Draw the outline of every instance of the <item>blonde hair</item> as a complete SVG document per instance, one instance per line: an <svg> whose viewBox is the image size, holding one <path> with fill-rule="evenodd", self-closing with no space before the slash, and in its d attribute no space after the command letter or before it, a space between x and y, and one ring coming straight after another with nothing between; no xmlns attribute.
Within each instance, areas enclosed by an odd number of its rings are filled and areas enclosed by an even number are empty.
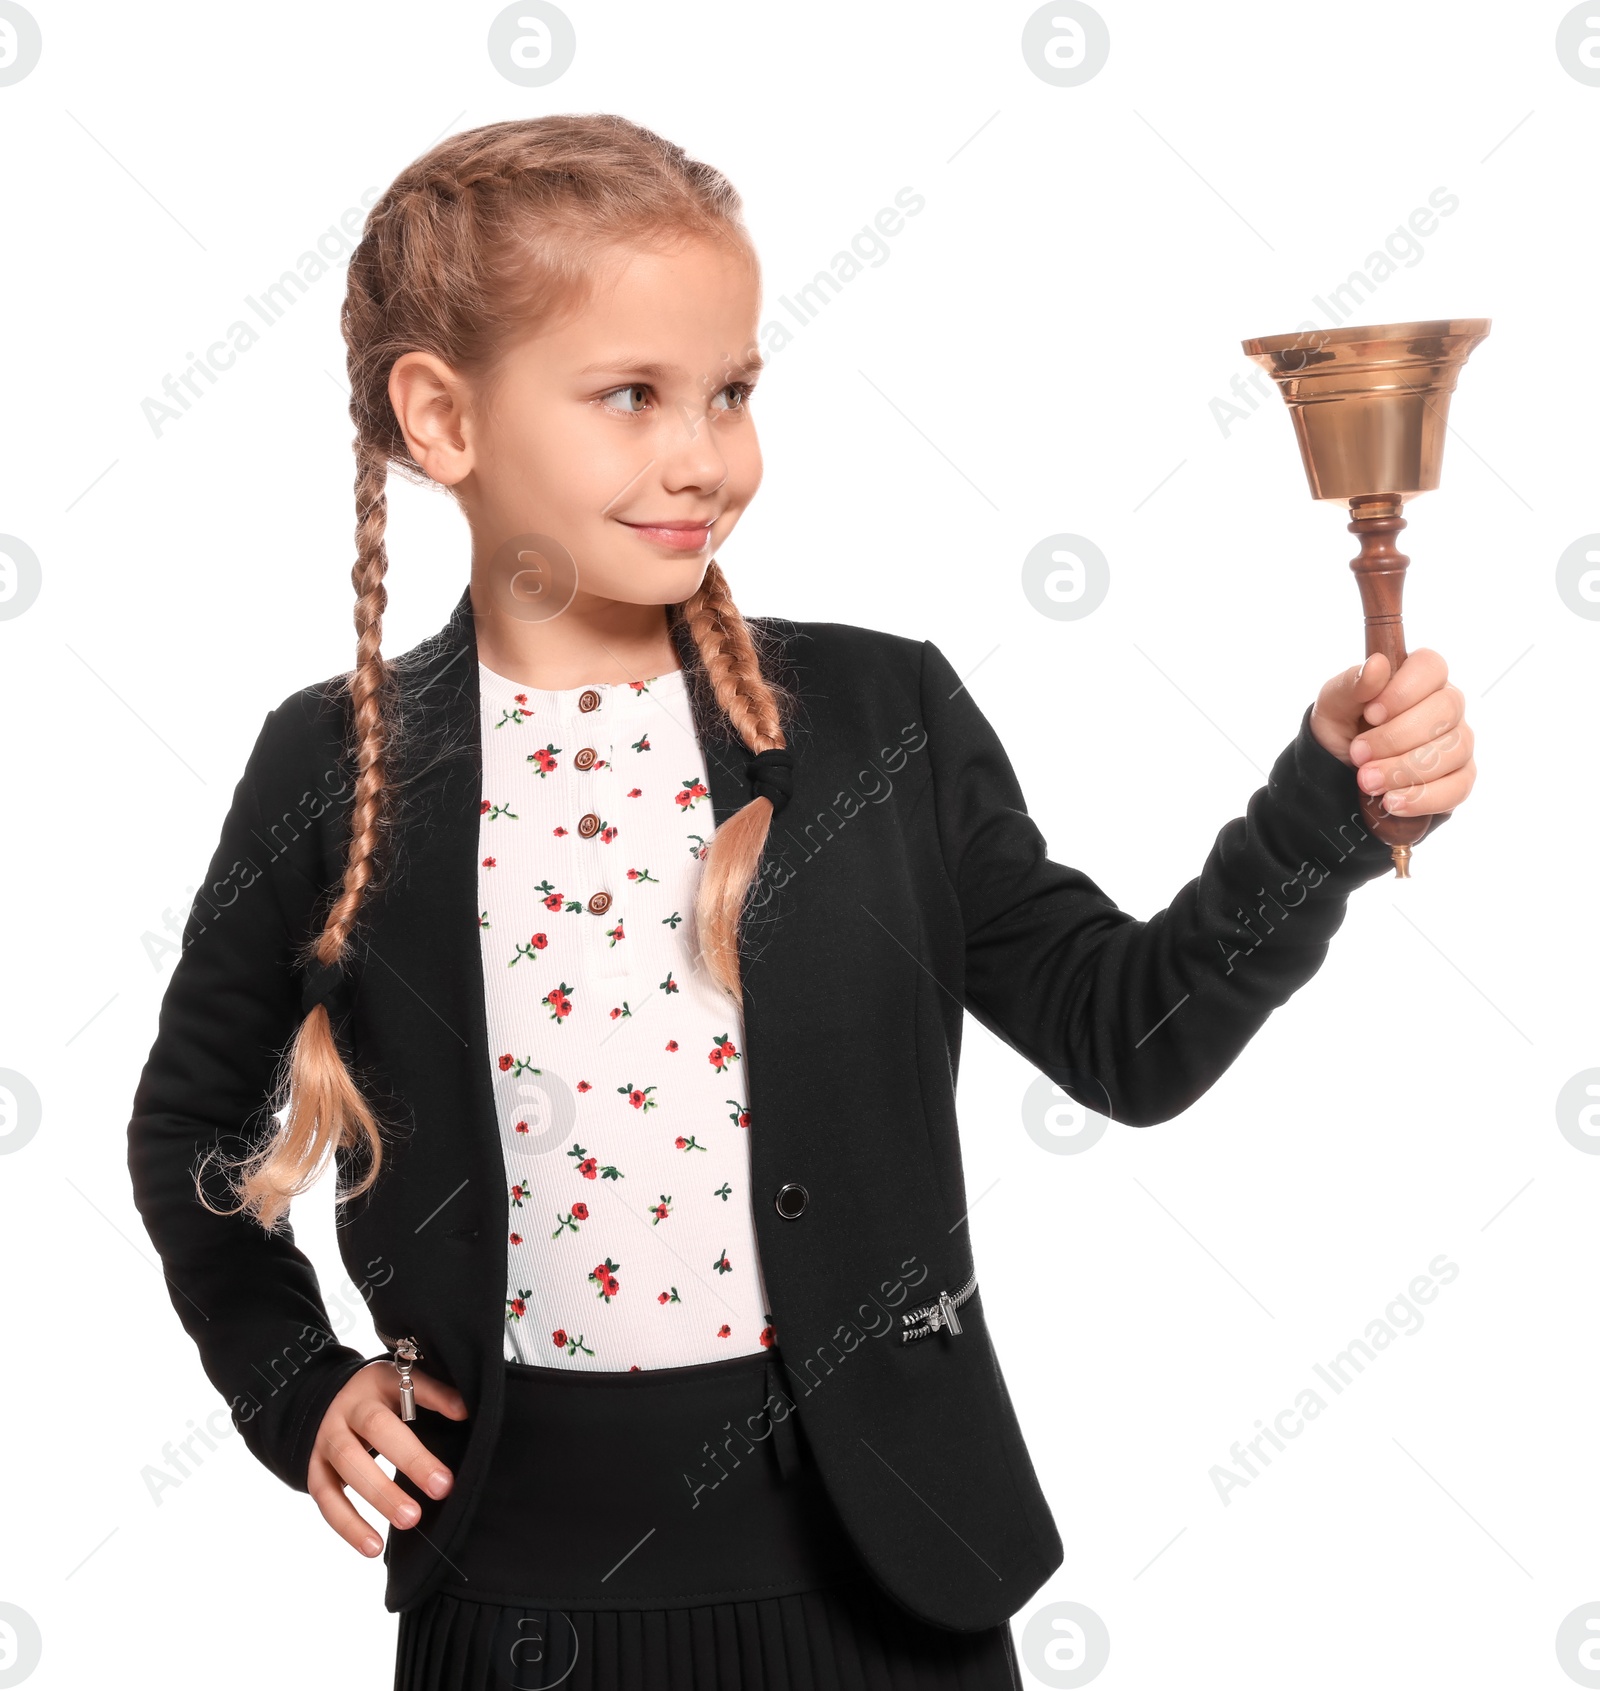
<svg viewBox="0 0 1600 1691"><path fill-rule="evenodd" d="M760 272L736 191L722 174L646 128L613 114L582 114L501 122L450 137L406 167L373 207L350 265L342 318L356 437L355 668L343 679L351 702L354 791L345 871L319 934L304 947L303 965L326 971L345 960L364 896L380 875L380 849L392 843L391 767L398 718L394 673L380 651L386 592L386 478L391 463L409 479L432 485L410 454L388 397L389 372L402 353L423 349L472 377L491 377L498 355L539 322L583 299L604 249L697 237L726 242ZM371 1188L384 1157L379 1122L340 1053L325 1003L307 1013L281 1063L273 1104L282 1124L230 1179L238 1205L270 1233L287 1214L291 1199L318 1181L331 1152L367 1148L370 1163L360 1183L338 1193L342 1204ZM783 723L792 695L763 668L759 648L714 560L695 594L666 610L674 637L689 636L717 710L752 754L786 745ZM703 857L694 915L699 951L713 979L737 1003L741 997L738 944L741 917L768 835L774 806L758 794L715 830Z"/></svg>

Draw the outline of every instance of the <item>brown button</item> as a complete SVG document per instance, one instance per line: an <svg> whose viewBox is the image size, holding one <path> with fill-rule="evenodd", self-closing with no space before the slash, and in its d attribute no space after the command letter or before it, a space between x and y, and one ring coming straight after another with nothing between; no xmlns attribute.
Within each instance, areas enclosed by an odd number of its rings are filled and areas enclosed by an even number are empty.
<svg viewBox="0 0 1600 1691"><path fill-rule="evenodd" d="M589 898L587 906L590 912L599 915L605 913L612 903L612 896L609 892L601 891L594 894Z"/></svg>
<svg viewBox="0 0 1600 1691"><path fill-rule="evenodd" d="M601 820L597 814L591 812L584 815L579 821L577 826L580 836L586 839L595 835L601 828Z"/></svg>
<svg viewBox="0 0 1600 1691"><path fill-rule="evenodd" d="M591 688L584 691L580 696L578 702L580 711L590 712L598 708L601 701L599 692Z"/></svg>
<svg viewBox="0 0 1600 1691"><path fill-rule="evenodd" d="M586 747L579 750L575 755L573 761L574 767L580 770L589 770L596 761L597 755L595 748Z"/></svg>

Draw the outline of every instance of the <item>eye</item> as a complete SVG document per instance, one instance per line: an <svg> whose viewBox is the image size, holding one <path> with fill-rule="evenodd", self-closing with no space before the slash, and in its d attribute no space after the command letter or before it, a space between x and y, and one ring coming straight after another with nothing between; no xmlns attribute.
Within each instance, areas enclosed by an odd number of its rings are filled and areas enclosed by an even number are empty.
<svg viewBox="0 0 1600 1691"><path fill-rule="evenodd" d="M735 395L735 403L718 407L726 410L733 411L746 409L754 388L754 384L746 381L736 381L729 384L723 389L718 397L729 395Z"/></svg>
<svg viewBox="0 0 1600 1691"><path fill-rule="evenodd" d="M644 396L648 394L648 387L644 384L630 384L616 388L601 396L601 401L603 405L617 394L632 396ZM631 414L639 414L631 406L611 407L606 408L618 409Z"/></svg>

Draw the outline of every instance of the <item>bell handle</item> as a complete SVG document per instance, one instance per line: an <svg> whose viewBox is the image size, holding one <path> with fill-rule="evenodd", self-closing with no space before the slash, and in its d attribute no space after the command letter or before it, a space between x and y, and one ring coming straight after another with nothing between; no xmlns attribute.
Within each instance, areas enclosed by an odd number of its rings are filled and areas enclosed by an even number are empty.
<svg viewBox="0 0 1600 1691"><path fill-rule="evenodd" d="M1351 499L1349 531L1359 538L1361 551L1349 564L1357 579L1365 615L1367 657L1381 653L1389 659L1391 677L1407 658L1401 607L1405 575L1410 559L1395 546L1395 537L1407 524L1402 515L1403 495ZM1380 795L1360 791L1361 814L1368 829L1390 847L1397 877L1408 878L1412 847L1429 832L1432 815L1398 816L1383 809Z"/></svg>

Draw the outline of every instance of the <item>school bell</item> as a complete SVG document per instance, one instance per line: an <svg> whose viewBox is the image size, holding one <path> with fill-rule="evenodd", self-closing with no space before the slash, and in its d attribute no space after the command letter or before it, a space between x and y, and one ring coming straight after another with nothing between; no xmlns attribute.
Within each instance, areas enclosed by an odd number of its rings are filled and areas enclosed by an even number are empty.
<svg viewBox="0 0 1600 1691"><path fill-rule="evenodd" d="M1349 564L1356 576L1365 614L1367 656L1382 652L1396 672L1406 657L1401 602L1408 557L1395 549L1405 500L1439 486L1450 398L1467 357L1489 332L1489 319L1454 319L1316 330L1244 340L1243 351L1273 377L1288 407L1313 499L1347 504L1361 551ZM1365 826L1391 848L1397 876L1408 877L1412 847L1429 831L1432 816L1394 816L1382 808L1380 796L1361 792L1360 805Z"/></svg>

